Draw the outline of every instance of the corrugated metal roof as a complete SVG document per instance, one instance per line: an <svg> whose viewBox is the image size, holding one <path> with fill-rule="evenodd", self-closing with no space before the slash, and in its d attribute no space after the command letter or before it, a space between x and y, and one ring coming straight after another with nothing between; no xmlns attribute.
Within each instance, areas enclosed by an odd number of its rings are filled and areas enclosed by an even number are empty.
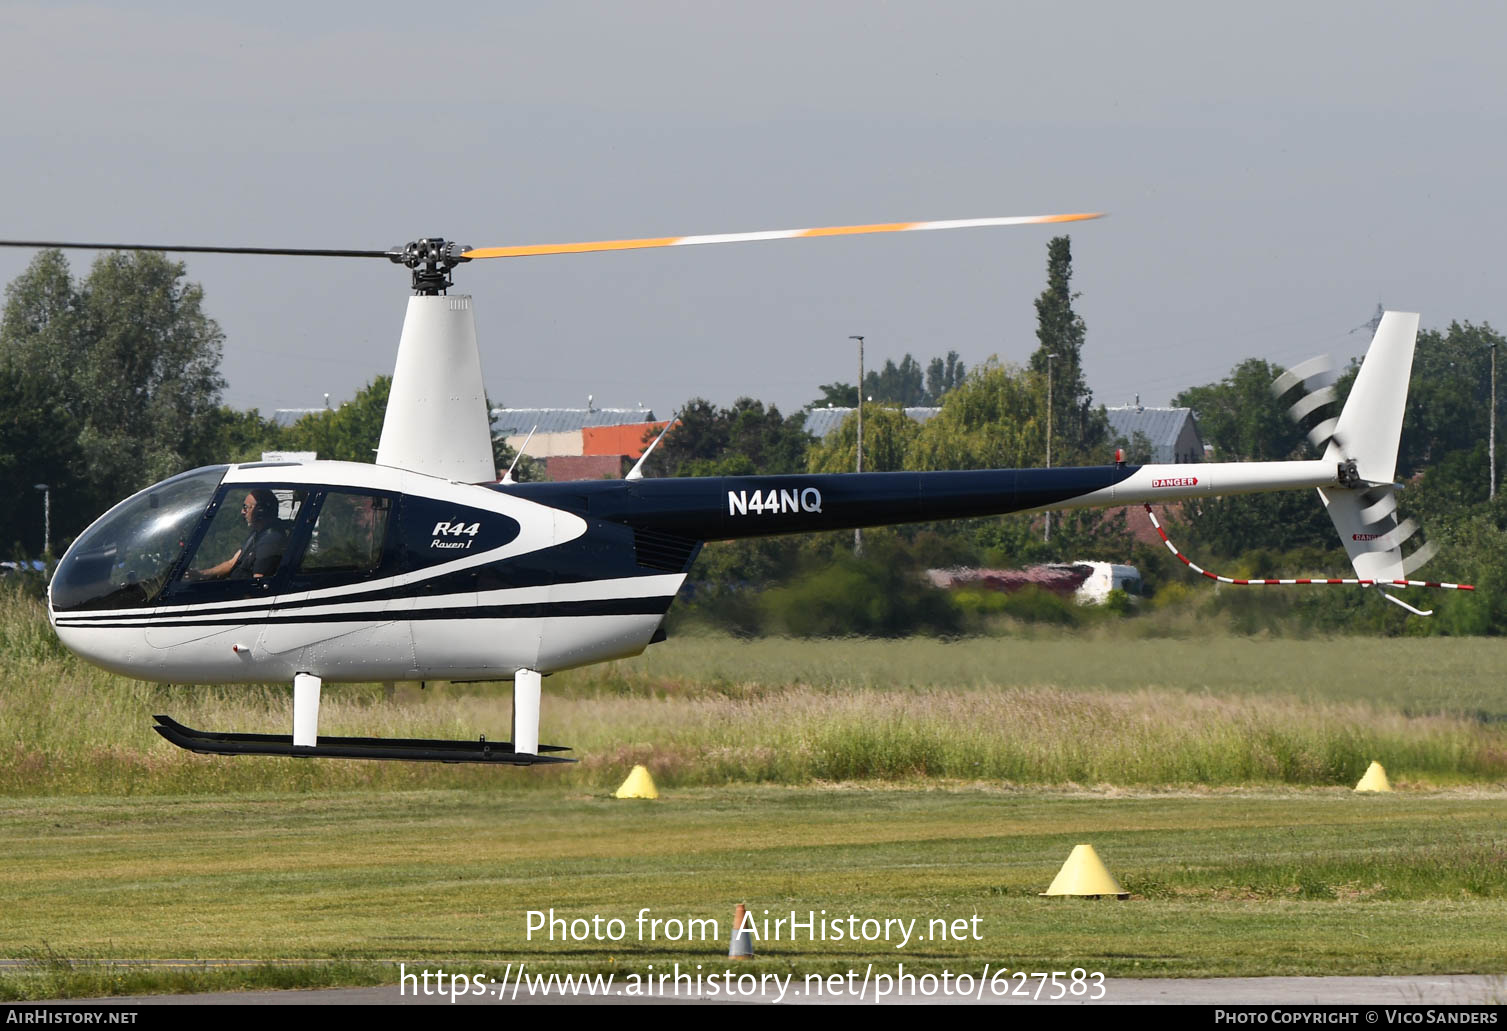
<svg viewBox="0 0 1507 1031"><path fill-rule="evenodd" d="M526 434L537 425L539 433L548 433L574 431L589 427L625 425L658 421L651 409L589 409L553 408L527 409L495 408L491 412L493 433L506 436Z"/></svg>
<svg viewBox="0 0 1507 1031"><path fill-rule="evenodd" d="M842 424L856 410L851 407L810 408L806 413L805 430L822 440L838 429ZM908 407L902 410L910 418L918 423L925 423L941 411L941 407Z"/></svg>
<svg viewBox="0 0 1507 1031"><path fill-rule="evenodd" d="M1138 405L1105 406L1112 433L1131 441L1136 431L1144 434L1153 446L1155 462L1173 462L1179 439L1190 424L1196 436L1197 430L1190 408L1160 408Z"/></svg>

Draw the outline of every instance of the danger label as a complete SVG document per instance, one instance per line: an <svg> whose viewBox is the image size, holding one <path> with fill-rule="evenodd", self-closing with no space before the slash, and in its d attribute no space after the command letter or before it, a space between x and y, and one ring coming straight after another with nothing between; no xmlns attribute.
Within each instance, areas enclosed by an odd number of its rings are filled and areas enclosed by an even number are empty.
<svg viewBox="0 0 1507 1031"><path fill-rule="evenodd" d="M1174 477L1170 478L1153 479L1152 488L1173 487L1181 487L1196 486L1198 482L1197 477Z"/></svg>

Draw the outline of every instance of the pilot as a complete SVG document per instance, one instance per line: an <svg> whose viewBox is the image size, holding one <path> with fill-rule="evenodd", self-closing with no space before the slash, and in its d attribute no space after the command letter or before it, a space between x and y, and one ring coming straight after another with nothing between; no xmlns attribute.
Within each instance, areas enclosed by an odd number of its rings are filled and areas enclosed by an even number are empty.
<svg viewBox="0 0 1507 1031"><path fill-rule="evenodd" d="M240 549L229 559L209 569L190 569L185 576L186 580L219 579L261 579L277 571L287 542L287 530L277 516L279 504L275 494L267 488L255 488L247 493L243 502L242 513L250 532Z"/></svg>

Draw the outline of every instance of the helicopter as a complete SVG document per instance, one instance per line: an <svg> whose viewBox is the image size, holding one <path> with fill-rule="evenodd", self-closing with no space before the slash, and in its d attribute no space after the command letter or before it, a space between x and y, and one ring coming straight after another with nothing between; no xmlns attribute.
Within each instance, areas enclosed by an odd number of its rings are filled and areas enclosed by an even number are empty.
<svg viewBox="0 0 1507 1031"><path fill-rule="evenodd" d="M1446 586L1407 580L1392 480L1418 322L1416 313L1385 312L1342 412L1315 429L1321 460L985 470L643 479L641 461L622 481L520 482L496 475L471 296L450 293L457 266L481 259L843 235L1073 222L1101 216L1079 213L472 249L435 236L379 251L3 241L8 246L387 259L410 269L412 284L375 464L322 461L225 464L191 470L144 489L114 506L80 534L58 563L48 591L48 616L63 645L94 664L124 675L163 683L292 683L291 735L202 731L156 715L156 732L193 752L532 765L572 761L539 738L543 678L558 671L635 655L664 638L663 620L705 542L1026 512L1113 506L1275 490L1317 488L1362 583L1416 613L1386 587ZM511 741L320 737L317 716L324 683L432 680L513 682ZM1326 395L1321 387L1293 407L1311 412Z"/></svg>

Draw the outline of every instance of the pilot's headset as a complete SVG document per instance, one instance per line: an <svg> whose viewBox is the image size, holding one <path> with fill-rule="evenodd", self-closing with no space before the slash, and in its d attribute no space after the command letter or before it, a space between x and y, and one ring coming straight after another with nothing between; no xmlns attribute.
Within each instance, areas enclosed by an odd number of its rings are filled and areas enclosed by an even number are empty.
<svg viewBox="0 0 1507 1031"><path fill-rule="evenodd" d="M279 503L278 499L274 492L267 488L255 488L249 492L249 496L255 501L254 518L258 527L273 525L278 521Z"/></svg>

